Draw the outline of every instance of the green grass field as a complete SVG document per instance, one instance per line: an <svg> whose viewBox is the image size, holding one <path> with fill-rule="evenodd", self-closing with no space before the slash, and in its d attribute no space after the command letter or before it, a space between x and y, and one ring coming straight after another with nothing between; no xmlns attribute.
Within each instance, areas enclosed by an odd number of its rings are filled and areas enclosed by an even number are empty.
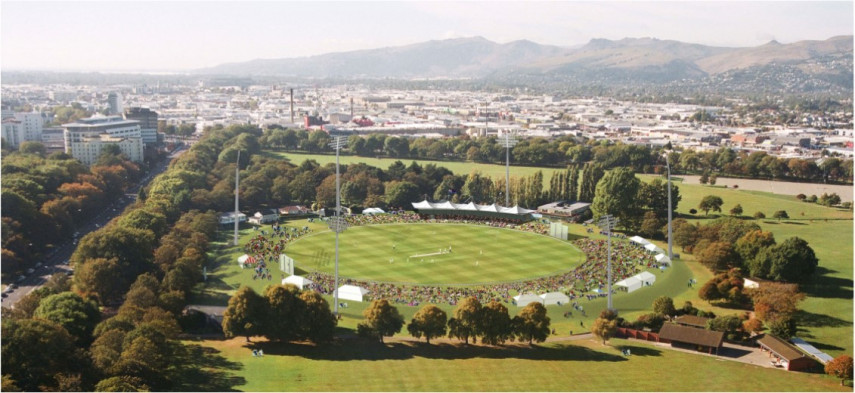
<svg viewBox="0 0 855 393"><path fill-rule="evenodd" d="M352 227L340 235L339 272L341 276L355 279L405 283L441 285L455 285L512 281L556 274L571 270L584 261L584 254L568 242L533 233L475 225L453 224L387 224ZM291 243L284 252L296 261L296 266L308 271L334 272L334 250L330 246L334 241L334 232L326 231L309 235ZM439 252L450 247L452 252Z"/></svg>
<svg viewBox="0 0 855 393"><path fill-rule="evenodd" d="M547 343L533 347L512 344L505 347L465 346L455 343L394 342L383 345L373 342L349 341L318 347L300 344L276 344L262 341L248 345L242 338L222 341L206 341L199 343L218 351L217 355L242 364L242 368L228 372L236 384L231 388L248 391L844 391L852 389L840 386L839 381L824 375L790 372L717 359L712 357L669 350L652 344L615 339L605 346L598 341L585 339L576 341ZM251 348L263 348L264 357L252 357ZM633 354L628 358L621 355L620 348L629 348Z"/></svg>

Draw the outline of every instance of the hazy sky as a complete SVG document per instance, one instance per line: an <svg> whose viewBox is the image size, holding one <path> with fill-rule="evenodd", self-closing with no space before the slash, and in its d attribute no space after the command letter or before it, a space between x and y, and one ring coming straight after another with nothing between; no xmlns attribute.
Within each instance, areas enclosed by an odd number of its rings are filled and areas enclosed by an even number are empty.
<svg viewBox="0 0 855 393"><path fill-rule="evenodd" d="M709 45L739 47L760 45L774 39L785 44L801 40L824 40L834 35L853 35L853 1L765 2L719 1L715 2L567 1L533 2L243 2L38 2L34 1L16 2L3 0L0 4L0 41L3 70L38 69L67 70L183 70L262 58L300 57L333 52L394 46L448 38L479 36L502 43L520 39L561 46L579 46L594 38L654 37Z"/></svg>

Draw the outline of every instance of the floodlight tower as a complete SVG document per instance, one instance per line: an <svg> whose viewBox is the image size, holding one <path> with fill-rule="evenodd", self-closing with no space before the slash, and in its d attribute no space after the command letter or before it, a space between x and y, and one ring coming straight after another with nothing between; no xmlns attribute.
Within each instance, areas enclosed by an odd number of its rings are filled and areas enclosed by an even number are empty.
<svg viewBox="0 0 855 393"><path fill-rule="evenodd" d="M667 152L664 156L666 161L666 167L668 172L667 179L668 206L668 258L673 260L672 245L672 214L671 175L670 165Z"/></svg>
<svg viewBox="0 0 855 393"><path fill-rule="evenodd" d="M608 235L608 240L607 267L608 271L607 276L607 294L608 304L607 306L608 310L614 311L612 299L612 278L611 255L611 237L612 231L619 219L609 214L608 214L601 217L598 224L602 230L607 231Z"/></svg>
<svg viewBox="0 0 855 393"><path fill-rule="evenodd" d="M333 140L329 145L335 149L336 153L336 205L335 216L329 220L329 227L335 234L335 269L334 292L334 312L337 316L339 307L338 296L339 268L339 234L347 229L347 223L340 215L341 210L340 187L339 156L341 147L345 146L348 139L344 136L333 136Z"/></svg>
<svg viewBox="0 0 855 393"><path fill-rule="evenodd" d="M510 131L505 131L504 137L500 139L502 147L506 148L506 190L505 194L506 198L506 202L505 206L510 208L509 199L509 153L510 149L516 145L518 141L515 137L511 135Z"/></svg>
<svg viewBox="0 0 855 393"><path fill-rule="evenodd" d="M238 247L239 241L238 237L239 223L239 170L240 154L240 150L238 150L237 158L236 163L236 179L235 194L234 229L234 245Z"/></svg>

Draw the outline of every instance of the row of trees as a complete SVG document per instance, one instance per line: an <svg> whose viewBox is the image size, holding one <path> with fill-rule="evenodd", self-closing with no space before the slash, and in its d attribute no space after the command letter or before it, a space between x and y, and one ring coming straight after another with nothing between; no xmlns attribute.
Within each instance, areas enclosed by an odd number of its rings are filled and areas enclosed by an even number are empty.
<svg viewBox="0 0 855 393"><path fill-rule="evenodd" d="M640 232L646 236L657 237L663 226L667 224L668 198L667 182L659 178L654 179L648 183L643 183L638 179L630 168L622 167L611 170L607 173L597 182L591 207L595 216L610 214L620 219L619 225L632 232ZM678 186L672 184L671 191L671 205L672 211L676 209L681 199ZM588 177L583 176L583 183L587 182Z"/></svg>
<svg viewBox="0 0 855 393"><path fill-rule="evenodd" d="M64 153L55 153L46 156L43 144L27 141L18 152L4 151L2 157L2 226L2 275L7 279L31 266L50 245L71 239L76 229L111 202L123 196L124 190L142 175L138 165L128 160L118 149L106 148L95 164L88 168Z"/></svg>
<svg viewBox="0 0 855 393"><path fill-rule="evenodd" d="M530 344L545 341L550 333L550 319L547 315L546 308L540 303L532 303L521 309L518 315L510 318L507 307L496 301L483 305L473 296L460 301L454 311L453 317L449 319L444 311L433 305L426 305L416 313L406 329L413 337L420 338L424 336L428 345L432 338L443 337L447 331L448 337L460 339L468 344L471 337L473 344L479 337L482 343L492 345L500 345L509 340L526 341ZM376 299L363 313L365 319L357 326L357 331L360 336L383 341L383 337L389 337L401 331L404 325L404 319L393 305L384 299Z"/></svg>
<svg viewBox="0 0 855 393"><path fill-rule="evenodd" d="M699 152L691 150L681 152L673 151L669 153L672 173L700 174L757 178L826 182L852 182L852 160L842 160L836 157L828 157L819 164L811 160L778 158L763 152L739 152L722 146L719 150ZM625 166L630 167L637 173L659 173L666 162L660 157L664 151L643 146L629 145L607 141L585 141L575 137L563 137L553 140L534 138L522 140L511 150L511 160L516 164L539 166L554 166L581 165L589 162L600 163L607 169ZM473 139L466 136L437 139L420 138L414 139L375 134L364 136L352 135L348 141L347 151L351 154L368 157L384 156L388 157L503 163L505 159L505 151L494 137ZM322 131L295 130L271 126L259 140L265 146L293 151L331 152L328 134Z"/></svg>

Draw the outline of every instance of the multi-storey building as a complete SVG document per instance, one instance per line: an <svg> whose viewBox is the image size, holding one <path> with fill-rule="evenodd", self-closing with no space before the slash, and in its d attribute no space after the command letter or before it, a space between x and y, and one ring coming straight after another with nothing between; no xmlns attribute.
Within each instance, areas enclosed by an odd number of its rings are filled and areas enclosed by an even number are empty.
<svg viewBox="0 0 855 393"><path fill-rule="evenodd" d="M94 162L104 145L112 143L119 145L120 149L134 162L142 162L143 158L142 152L143 146L139 121L123 119L117 116L109 117L93 117L85 119L81 119L74 123L64 124L65 151L73 157L88 165ZM97 153L93 160L91 155Z"/></svg>
<svg viewBox="0 0 855 393"><path fill-rule="evenodd" d="M149 108L133 107L126 109L123 114L125 120L134 120L139 121L142 140L145 145L152 145L158 142L157 130L158 126L158 113L150 110Z"/></svg>
<svg viewBox="0 0 855 393"><path fill-rule="evenodd" d="M116 92L112 92L108 94L108 102L110 114L117 115L123 113L123 102L121 93Z"/></svg>
<svg viewBox="0 0 855 393"><path fill-rule="evenodd" d="M12 117L7 117L2 120L2 137L8 147L17 149L24 140L20 121Z"/></svg>

